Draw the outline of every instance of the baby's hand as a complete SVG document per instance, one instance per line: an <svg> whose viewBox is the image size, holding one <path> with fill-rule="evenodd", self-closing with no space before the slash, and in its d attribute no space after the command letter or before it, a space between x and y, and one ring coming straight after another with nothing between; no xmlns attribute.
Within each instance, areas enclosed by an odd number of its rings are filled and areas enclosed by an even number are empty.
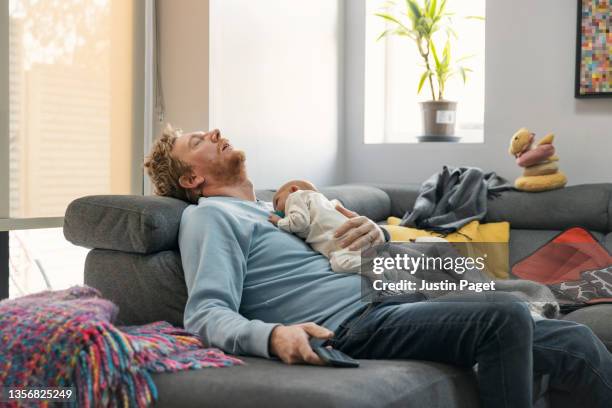
<svg viewBox="0 0 612 408"><path fill-rule="evenodd" d="M280 218L277 214L274 213L271 213L268 218L269 221L275 225L281 220L281 216Z"/></svg>

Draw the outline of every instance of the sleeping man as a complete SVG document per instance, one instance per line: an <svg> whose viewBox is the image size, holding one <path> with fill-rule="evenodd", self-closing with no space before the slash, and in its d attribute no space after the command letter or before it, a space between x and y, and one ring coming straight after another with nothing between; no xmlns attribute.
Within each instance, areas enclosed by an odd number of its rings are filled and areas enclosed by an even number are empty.
<svg viewBox="0 0 612 408"><path fill-rule="evenodd" d="M356 359L414 359L435 361L470 368L478 363L477 376L482 407L531 407L534 375L549 374L549 387L567 392L587 407L605 407L612 398L612 356L587 326L567 321L544 319L534 321L525 305L502 293L490 293L477 298L451 299L411 303L367 303L361 300L361 275L333 272L327 259L298 237L283 232L267 221L273 206L256 198L246 167L245 153L236 149L218 131L183 133L168 127L154 145L145 165L158 194L175 197L193 203L183 213L179 236L179 244L188 292L183 324L188 330L199 333L207 345L218 347L232 354L278 358L288 364L323 364L312 349L308 340L316 338ZM355 250L383 243L389 235L372 221L339 206L338 210L350 219L335 232L343 247Z"/></svg>

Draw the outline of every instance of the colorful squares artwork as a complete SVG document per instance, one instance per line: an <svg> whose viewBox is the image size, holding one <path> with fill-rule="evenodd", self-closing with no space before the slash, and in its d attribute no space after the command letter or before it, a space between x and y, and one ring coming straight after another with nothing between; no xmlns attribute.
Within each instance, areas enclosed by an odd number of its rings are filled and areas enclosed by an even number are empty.
<svg viewBox="0 0 612 408"><path fill-rule="evenodd" d="M578 17L576 83L576 97L612 96L612 0L578 0Z"/></svg>

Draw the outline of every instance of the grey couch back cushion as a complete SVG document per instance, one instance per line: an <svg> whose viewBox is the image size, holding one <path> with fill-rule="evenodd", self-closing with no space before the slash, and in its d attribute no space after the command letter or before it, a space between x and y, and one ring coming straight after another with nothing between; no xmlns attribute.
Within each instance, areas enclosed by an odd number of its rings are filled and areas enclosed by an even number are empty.
<svg viewBox="0 0 612 408"><path fill-rule="evenodd" d="M152 196L107 195L82 197L72 202L68 207L65 215L63 231L66 239L76 245L92 248L107 249L144 254L174 249L178 247L177 241L181 215L188 204L182 201L172 198Z"/></svg>
<svg viewBox="0 0 612 408"><path fill-rule="evenodd" d="M177 238L182 213L188 204L175 199L149 196L90 196L78 199L71 203L66 212L64 230L65 237L74 244L87 247L145 254L178 248ZM581 226L590 230L607 233L612 229L611 210L612 184L573 186L558 190L540 193L528 193L513 191L503 193L500 197L489 200L486 222L509 221L513 229L548 230L558 231L574 226ZM419 191L420 185L349 185L322 188L322 192L330 199L339 199L346 207L375 221L383 221L390 215L401 216L413 206ZM258 190L257 197L268 202L273 196L273 190Z"/></svg>
<svg viewBox="0 0 612 408"><path fill-rule="evenodd" d="M325 187L320 190L328 199L337 199L347 208L361 215L363 215L377 222L385 220L389 216L391 209L391 201L388 195L382 190L376 187L367 185L348 184L345 185ZM271 201L274 194L275 190L257 190L257 197L262 200Z"/></svg>
<svg viewBox="0 0 612 408"><path fill-rule="evenodd" d="M612 184L594 184L573 186L562 189L537 193L530 193L514 191L505 192L500 197L489 200L486 222L507 221L511 223L512 228L525 229L562 230L575 226L579 226L594 231L607 232L611 230L610 217L612 188Z"/></svg>
<svg viewBox="0 0 612 408"><path fill-rule="evenodd" d="M171 198L152 196L109 195L107 196L89 196L77 199L70 204L65 214L64 233L66 239L76 245L92 248L106 249L143 254L148 254L178 248L178 234L182 212L189 205L185 202ZM390 211L390 198L381 190L372 186L356 185L344 185L325 188L321 191L330 199L338 199L348 208L377 221L385 219ZM258 190L257 195L260 200L271 201L274 192L270 190Z"/></svg>

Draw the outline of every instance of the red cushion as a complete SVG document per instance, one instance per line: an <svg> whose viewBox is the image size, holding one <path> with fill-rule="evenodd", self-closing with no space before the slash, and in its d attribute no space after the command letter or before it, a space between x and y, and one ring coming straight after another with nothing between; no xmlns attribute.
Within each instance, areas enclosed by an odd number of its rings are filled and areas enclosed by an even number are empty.
<svg viewBox="0 0 612 408"><path fill-rule="evenodd" d="M519 278L531 280L545 284L554 284L564 282L580 280L582 272L605 268L612 265L612 256L589 232L582 228L577 227L566 230L526 258L515 264L511 274Z"/></svg>

